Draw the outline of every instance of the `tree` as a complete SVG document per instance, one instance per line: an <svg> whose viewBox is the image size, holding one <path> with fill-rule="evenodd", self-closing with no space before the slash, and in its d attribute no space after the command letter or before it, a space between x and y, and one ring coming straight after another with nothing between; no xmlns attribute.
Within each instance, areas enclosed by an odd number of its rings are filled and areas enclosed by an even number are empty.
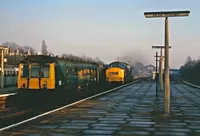
<svg viewBox="0 0 200 136"><path fill-rule="evenodd" d="M45 40L43 40L42 43L41 53L44 55L48 55L47 46L45 42Z"/></svg>
<svg viewBox="0 0 200 136"><path fill-rule="evenodd" d="M192 59L189 55L186 60L185 65L190 65L194 62L193 61Z"/></svg>
<svg viewBox="0 0 200 136"><path fill-rule="evenodd" d="M97 57L95 57L94 60L96 63L103 65L105 63Z"/></svg>
<svg viewBox="0 0 200 136"><path fill-rule="evenodd" d="M25 51L23 52L28 52L29 49L31 54L32 54L36 52L36 51L33 47L26 45L27 46L23 46L22 49Z"/></svg>
<svg viewBox="0 0 200 136"><path fill-rule="evenodd" d="M16 49L15 50L21 47L20 46L20 45L17 44L13 42L6 42L1 45L7 47L8 47L12 49Z"/></svg>

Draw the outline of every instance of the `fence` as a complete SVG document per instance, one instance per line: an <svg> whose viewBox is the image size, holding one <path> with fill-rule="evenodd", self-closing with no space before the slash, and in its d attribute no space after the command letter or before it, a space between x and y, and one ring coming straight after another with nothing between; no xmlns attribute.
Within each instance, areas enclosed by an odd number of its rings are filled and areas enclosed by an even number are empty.
<svg viewBox="0 0 200 136"><path fill-rule="evenodd" d="M17 73L15 72L11 73L8 73L4 74L4 87L10 87L17 86ZM0 75L1 75L1 74L0 73ZM0 78L0 80L1 80L1 79Z"/></svg>

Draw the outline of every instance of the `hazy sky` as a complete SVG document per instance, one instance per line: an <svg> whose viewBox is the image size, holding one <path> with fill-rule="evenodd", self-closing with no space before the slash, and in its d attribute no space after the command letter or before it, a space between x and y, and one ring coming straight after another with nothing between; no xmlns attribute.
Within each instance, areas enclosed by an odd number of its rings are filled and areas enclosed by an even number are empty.
<svg viewBox="0 0 200 136"><path fill-rule="evenodd" d="M185 62L187 56L191 56L193 58L198 58L200 55L200 18L199 16L200 10L199 6L200 2L199 0L1 0L0 5L0 43L8 41L15 42L21 45L29 45L35 47L39 52L40 50L42 40L46 40L48 46L48 50L56 54L67 53L71 53L75 55L80 55L84 54L93 57L97 56L104 61L108 63L120 56L127 55L133 59L137 59L146 64L155 64L154 60L155 49L151 49L152 45L164 45L164 19L145 19L143 12L148 11L173 10L190 10L191 12L190 17L170 18L169 22L170 42L172 46L170 53L170 67L177 68Z"/></svg>

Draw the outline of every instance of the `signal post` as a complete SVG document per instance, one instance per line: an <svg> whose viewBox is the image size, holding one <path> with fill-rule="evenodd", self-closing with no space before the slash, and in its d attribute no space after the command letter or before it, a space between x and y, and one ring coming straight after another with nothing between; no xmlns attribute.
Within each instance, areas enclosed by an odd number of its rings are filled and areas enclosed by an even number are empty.
<svg viewBox="0 0 200 136"><path fill-rule="evenodd" d="M160 18L164 17L165 19L165 90L164 94L165 92L164 101L164 110L166 114L170 113L170 88L169 71L169 38L168 21L168 17L178 17L189 16L190 11L166 11L162 12L144 12L144 16L147 18Z"/></svg>

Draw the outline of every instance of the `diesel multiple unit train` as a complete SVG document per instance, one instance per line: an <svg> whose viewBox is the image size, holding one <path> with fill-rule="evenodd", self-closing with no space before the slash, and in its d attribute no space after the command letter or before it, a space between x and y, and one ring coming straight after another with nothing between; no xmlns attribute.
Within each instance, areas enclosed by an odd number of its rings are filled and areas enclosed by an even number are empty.
<svg viewBox="0 0 200 136"><path fill-rule="evenodd" d="M92 62L80 61L64 58L60 58L56 57L40 55L32 55L28 56L19 62L18 77L18 89L38 91L39 90L47 90L51 91L60 90L71 88L81 88L94 85L102 85L107 83L105 82L116 82L125 83L133 80L133 77L131 73L131 70L128 64L119 62L114 62L106 66L100 65L96 63Z"/></svg>
<svg viewBox="0 0 200 136"><path fill-rule="evenodd" d="M61 58L48 56L38 55L31 55L20 61L19 65L18 84L18 88L21 89L38 90L45 89L50 90L63 89L73 87L80 87L97 83L99 83L103 82L105 78L103 70L103 66L101 66L96 63L80 61L76 61L71 59Z"/></svg>

